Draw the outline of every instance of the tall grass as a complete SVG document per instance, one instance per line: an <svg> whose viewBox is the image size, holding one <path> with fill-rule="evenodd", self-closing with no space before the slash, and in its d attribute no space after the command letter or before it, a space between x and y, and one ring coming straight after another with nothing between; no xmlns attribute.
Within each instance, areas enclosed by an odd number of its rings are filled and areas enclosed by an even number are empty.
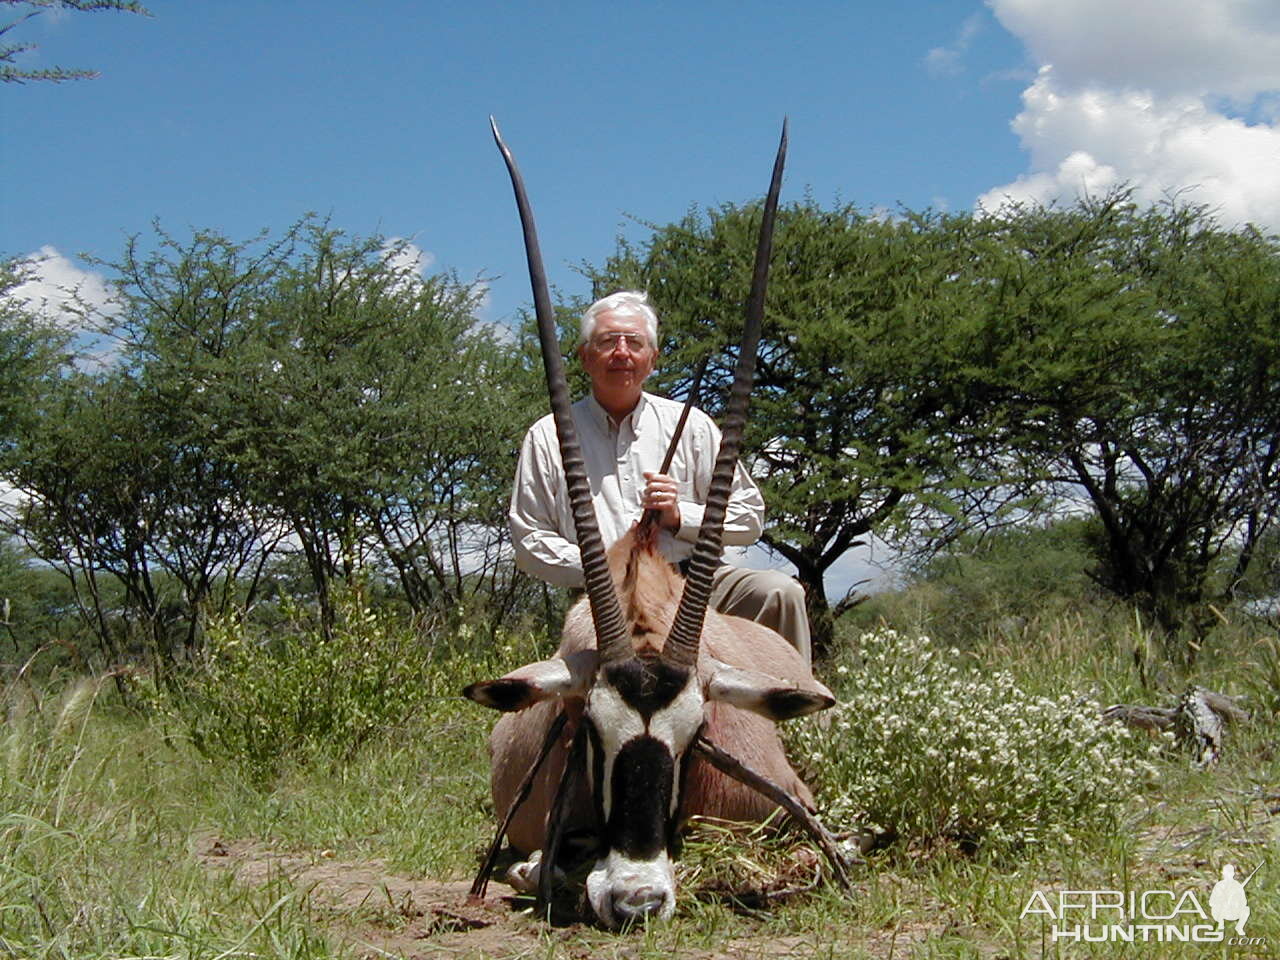
<svg viewBox="0 0 1280 960"><path fill-rule="evenodd" d="M342 765L285 764L268 783L251 766L200 754L167 720L122 709L105 679L83 679L42 697L40 710L21 691L10 691L14 708L0 730L0 943L0 956L80 958L159 957L223 958L247 956L312 958L348 955L311 899L311 893L278 876L261 886L242 885L231 871L212 870L200 860L216 838L248 838L274 851L329 851L348 858L376 857L410 875L455 876L469 871L492 816L487 805L487 767L482 748L488 716L455 698L440 698L431 716L408 718L391 736L372 742Z"/></svg>
<svg viewBox="0 0 1280 960"><path fill-rule="evenodd" d="M495 645L459 630L418 648L430 685L408 714L332 755L284 746L266 774L232 749L196 748L181 712L139 714L120 705L112 678L77 679L33 690L18 684L7 689L0 741L0 957L113 958L351 957L371 955L349 939L359 915L317 903L317 893L277 872L253 882L201 862L216 840L307 858L383 862L388 873L443 879L468 877L493 826L484 740L492 715L456 696L468 680L494 676L547 652L537 638L508 636ZM553 929L511 921L509 942L488 941L487 955L663 957L686 955L879 957L1056 956L1039 927L1019 914L1032 889L1202 887L1225 858L1263 867L1251 884L1252 932L1280 948L1280 863L1274 855L1280 732L1275 713L1274 643L1244 629L1204 652L1191 679L1230 693L1250 693L1256 720L1230 732L1226 757L1218 770L1198 771L1177 753L1158 760L1156 785L1131 791L1117 816L1073 832L1070 844L1049 831L997 858L941 846L926 850L899 844L857 868L852 897L825 886L801 893L818 870L816 858L789 838L702 832L688 844L677 918L622 937L587 928ZM961 638L957 662L963 671L1005 671L1031 702L1083 690L1099 700L1155 701L1169 692L1141 686L1133 660L1135 620L1063 608L1008 633L992 630ZM433 934L410 952L423 957L445 947L466 957L473 949ZM850 666L858 643L852 634L826 679L837 691L850 677L834 672L839 661ZM242 691L229 690L226 708L257 709ZM1110 950L1083 946L1062 955L1110 957ZM1153 947L1134 957L1197 956ZM281 647L261 646L265 671ZM900 760L890 753L880 763L891 774ZM911 675L910 651L896 669ZM925 617L921 632L939 624Z"/></svg>
<svg viewBox="0 0 1280 960"><path fill-rule="evenodd" d="M307 925L304 898L288 890L245 890L202 869L190 851L192 811L208 809L214 784L189 755L176 754L147 726L107 705L103 680L85 680L69 685L59 699L46 699L43 710L8 719L0 749L0 902L0 950L19 957L230 956L253 952L301 957L330 956L323 940Z"/></svg>

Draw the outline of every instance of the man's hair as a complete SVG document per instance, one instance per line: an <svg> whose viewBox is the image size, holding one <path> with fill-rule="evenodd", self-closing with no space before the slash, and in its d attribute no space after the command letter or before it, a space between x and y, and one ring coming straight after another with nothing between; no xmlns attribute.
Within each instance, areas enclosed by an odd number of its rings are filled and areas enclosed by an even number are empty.
<svg viewBox="0 0 1280 960"><path fill-rule="evenodd" d="M624 316L638 316L644 320L646 333L651 347L657 349L657 315L648 301L646 293L637 291L621 291L599 299L586 310L581 318L580 333L581 343L589 343L599 316L603 312L610 312Z"/></svg>

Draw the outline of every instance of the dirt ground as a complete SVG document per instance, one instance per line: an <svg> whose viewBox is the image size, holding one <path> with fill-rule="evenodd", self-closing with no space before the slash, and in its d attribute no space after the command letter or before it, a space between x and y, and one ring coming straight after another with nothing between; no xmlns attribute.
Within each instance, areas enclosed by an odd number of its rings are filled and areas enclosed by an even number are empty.
<svg viewBox="0 0 1280 960"><path fill-rule="evenodd" d="M251 842L225 842L217 838L202 838L196 855L209 869L233 871L240 882L253 886L284 878L296 889L306 893L314 910L333 912L330 930L346 940L363 960L384 960L388 957L422 958L479 956L492 957L543 955L584 958L600 955L582 935L591 929L582 925L550 926L535 919L529 898L517 899L509 886L493 881L484 900L476 902L469 897L470 881L414 879L394 874L379 860L344 862L325 852L315 855L280 854ZM809 937L727 938L713 950L681 950L681 959L718 960L722 958L812 956L815 946ZM895 954L886 932L883 955L878 949L875 933L859 946L874 956ZM894 938L899 956L908 943L920 938L900 929ZM626 956L625 943L617 945Z"/></svg>
<svg viewBox="0 0 1280 960"><path fill-rule="evenodd" d="M469 897L470 882L411 879L394 874L380 861L343 862L324 852L314 856L280 854L249 842L225 842L215 837L200 842L199 859L212 869L233 871L239 881L252 886L285 877L295 889L307 892L314 909L334 911L333 929L355 946L358 954L372 959L390 956L413 958L435 956L443 953L497 955L522 952L539 944L539 926L517 906L508 887L494 883L484 901L472 901Z"/></svg>

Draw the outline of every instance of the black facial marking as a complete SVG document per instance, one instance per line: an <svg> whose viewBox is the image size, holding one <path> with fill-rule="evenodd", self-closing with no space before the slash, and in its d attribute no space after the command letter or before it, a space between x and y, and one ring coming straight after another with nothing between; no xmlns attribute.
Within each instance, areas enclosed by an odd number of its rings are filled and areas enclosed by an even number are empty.
<svg viewBox="0 0 1280 960"><path fill-rule="evenodd" d="M651 861L667 844L668 818L674 774L674 760L664 744L650 736L637 736L623 745L613 765L611 788L613 801L606 832L608 846L633 859Z"/></svg>
<svg viewBox="0 0 1280 960"><path fill-rule="evenodd" d="M669 663L661 658L645 659L637 657L605 667L605 676L627 705L638 711L646 722L659 710L669 705L688 683L690 675L689 669Z"/></svg>
<svg viewBox="0 0 1280 960"><path fill-rule="evenodd" d="M682 852L682 840L681 829L687 815L686 810L686 791L688 774L694 752L691 741L690 747L686 749L681 757L678 782L677 807L675 814L671 820L667 845L668 855L673 859L678 859ZM695 735L694 742L702 732L705 727L705 721Z"/></svg>
<svg viewBox="0 0 1280 960"><path fill-rule="evenodd" d="M525 680L500 678L495 680L469 684L463 691L463 695L481 704L505 712L519 710L533 702L533 691L531 685Z"/></svg>
<svg viewBox="0 0 1280 960"><path fill-rule="evenodd" d="M588 739L588 765L591 773L590 782L591 786L593 811L600 838L602 853L607 852L609 845L608 837L603 828L605 822L602 785L604 774L604 751L599 732L589 717L584 717L582 721L587 729Z"/></svg>
<svg viewBox="0 0 1280 960"><path fill-rule="evenodd" d="M771 716L777 720L784 720L814 712L817 701L828 699L809 692L794 690L775 690L766 696L767 706Z"/></svg>

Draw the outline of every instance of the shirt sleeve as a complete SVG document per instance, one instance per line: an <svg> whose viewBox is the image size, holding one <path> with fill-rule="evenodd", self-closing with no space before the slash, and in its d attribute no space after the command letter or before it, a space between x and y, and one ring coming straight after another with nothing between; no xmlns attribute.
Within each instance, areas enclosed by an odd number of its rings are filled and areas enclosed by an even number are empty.
<svg viewBox="0 0 1280 960"><path fill-rule="evenodd" d="M579 548L574 540L564 535L560 528L560 512L557 502L557 491L565 485L558 448L553 450L536 424L526 435L519 458L508 518L517 567L530 575L559 587L581 587L584 581Z"/></svg>
<svg viewBox="0 0 1280 960"><path fill-rule="evenodd" d="M687 427L695 428L687 433L690 442L689 461L695 465L694 490L696 501L680 500L681 526L676 538L693 544L697 540L703 520L704 508L721 439L720 430L710 418L704 415L699 417L695 426L692 417ZM736 466L726 511L722 543L726 545L743 546L756 542L762 534L765 506L761 491L740 462Z"/></svg>

